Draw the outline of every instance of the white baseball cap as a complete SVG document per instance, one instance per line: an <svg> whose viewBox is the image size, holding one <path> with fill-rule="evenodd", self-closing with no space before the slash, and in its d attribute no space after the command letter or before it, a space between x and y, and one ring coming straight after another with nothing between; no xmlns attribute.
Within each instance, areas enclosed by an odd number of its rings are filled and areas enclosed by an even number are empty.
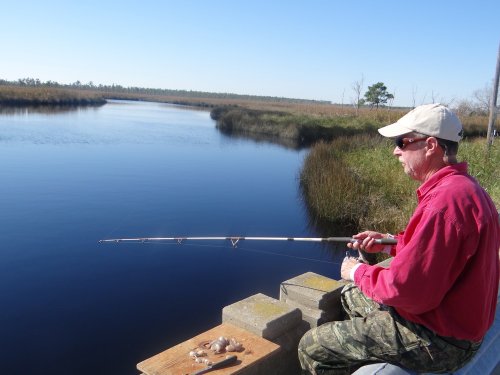
<svg viewBox="0 0 500 375"><path fill-rule="evenodd" d="M397 137L412 132L417 132L426 135L450 141L459 142L462 138L462 124L456 115L446 107L440 104L428 104L416 107L401 118L397 122L378 129L378 132L385 137Z"/></svg>

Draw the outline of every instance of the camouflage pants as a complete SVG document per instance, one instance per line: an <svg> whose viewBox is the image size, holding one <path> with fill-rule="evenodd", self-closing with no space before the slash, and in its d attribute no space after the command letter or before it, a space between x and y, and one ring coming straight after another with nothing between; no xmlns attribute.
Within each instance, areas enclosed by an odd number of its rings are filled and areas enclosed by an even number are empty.
<svg viewBox="0 0 500 375"><path fill-rule="evenodd" d="M367 363L388 362L418 372L431 372L440 373L453 371L465 365L479 349L480 343L441 337L421 325L409 322L400 317L392 308L380 305L366 297L354 284L348 284L342 291L341 298L343 307L347 315L346 320L326 323L307 332L300 341L298 351L299 358L304 374L349 374Z"/></svg>

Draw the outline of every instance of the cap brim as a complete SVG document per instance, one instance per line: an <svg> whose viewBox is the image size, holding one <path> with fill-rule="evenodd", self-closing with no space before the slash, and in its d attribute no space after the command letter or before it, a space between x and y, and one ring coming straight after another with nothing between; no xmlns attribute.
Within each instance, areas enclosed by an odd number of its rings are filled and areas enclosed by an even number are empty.
<svg viewBox="0 0 500 375"><path fill-rule="evenodd" d="M413 130L407 128L396 122L396 123L391 124L381 128L377 130L382 136L391 138L396 137L412 132Z"/></svg>

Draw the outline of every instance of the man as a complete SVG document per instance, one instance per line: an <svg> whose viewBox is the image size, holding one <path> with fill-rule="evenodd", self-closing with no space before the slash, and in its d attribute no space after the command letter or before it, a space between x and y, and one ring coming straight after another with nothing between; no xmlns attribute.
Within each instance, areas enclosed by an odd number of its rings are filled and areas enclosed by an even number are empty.
<svg viewBox="0 0 500 375"><path fill-rule="evenodd" d="M304 373L323 374L348 374L365 364L380 362L388 362L416 372L450 372L462 367L477 351L486 332L494 320L499 281L500 226L498 213L489 196L467 172L467 163L457 163L456 155L463 128L458 118L447 108L437 103L415 108L395 123L379 129L381 135L395 139L396 145L393 153L400 161L406 174L421 183L417 191L418 205L405 230L397 235L397 245L387 246L376 244L374 240L391 236L367 230L354 236L358 241L349 247L373 253L382 251L389 252L394 257L388 268L360 263L353 258L345 258L341 268L342 279L354 281L342 290L341 301L347 315L346 320L327 323L306 333L299 344L299 357Z"/></svg>

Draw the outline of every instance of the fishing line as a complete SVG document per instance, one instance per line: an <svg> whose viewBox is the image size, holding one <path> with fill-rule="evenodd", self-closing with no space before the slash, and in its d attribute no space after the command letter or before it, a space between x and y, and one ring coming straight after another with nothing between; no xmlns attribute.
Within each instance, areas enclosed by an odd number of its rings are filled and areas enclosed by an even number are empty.
<svg viewBox="0 0 500 375"><path fill-rule="evenodd" d="M269 255L279 256L291 258L300 260L304 260L314 262L331 264L336 265L341 265L341 263L318 259L304 257L291 255L289 254L284 254L267 251L255 249L247 248L238 248L238 250L241 250L249 252L259 253Z"/></svg>
<svg viewBox="0 0 500 375"><path fill-rule="evenodd" d="M126 220L127 220L131 217L132 213L130 211L119 220L117 222L113 229L113 226L107 235L108 236L110 236L115 232L121 227L123 227L124 224Z"/></svg>
<svg viewBox="0 0 500 375"><path fill-rule="evenodd" d="M318 259L298 256L287 254L278 253L270 251L256 249L254 248L240 247L236 247L225 245L217 245L201 244L193 243L185 244L181 244L169 242L164 242L160 241L152 242L143 242L141 245L172 246L185 246L194 247L213 248L217 248L230 249L234 251L241 251L257 253L276 256L286 257L294 259L303 260L313 262L330 264L337 265L341 265L341 262L336 262Z"/></svg>

